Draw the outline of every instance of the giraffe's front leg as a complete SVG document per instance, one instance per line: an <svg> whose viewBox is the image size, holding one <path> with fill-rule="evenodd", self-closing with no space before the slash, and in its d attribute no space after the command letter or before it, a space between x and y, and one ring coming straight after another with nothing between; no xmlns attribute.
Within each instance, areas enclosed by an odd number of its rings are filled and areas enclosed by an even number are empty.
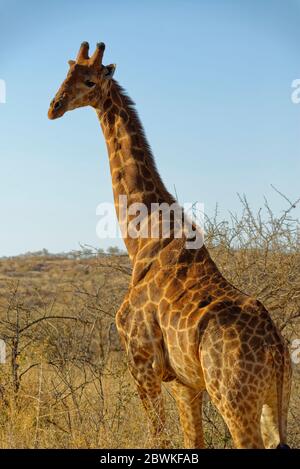
<svg viewBox="0 0 300 469"><path fill-rule="evenodd" d="M172 393L176 401L179 413L181 425L184 433L184 444L185 448L204 448L202 417L202 398L203 390L195 390L176 380L173 380L171 384Z"/></svg>
<svg viewBox="0 0 300 469"><path fill-rule="evenodd" d="M154 378L151 386L151 381L148 381L148 385L142 384L136 380L137 389L142 403L145 410L148 418L151 425L152 437L154 438L155 444L161 447L166 447L170 443L164 438L165 420L165 414L163 398L161 390L161 385Z"/></svg>
<svg viewBox="0 0 300 469"><path fill-rule="evenodd" d="M161 330L152 311L132 307L133 302L132 297L130 303L129 298L133 293L129 292L117 314L116 323L122 341L126 350L129 370L133 377L137 386L138 392L147 415L151 424L152 433L155 440L155 444L160 447L165 447L170 444L164 438L165 418L164 406L161 386L166 367L162 343L163 339Z"/></svg>

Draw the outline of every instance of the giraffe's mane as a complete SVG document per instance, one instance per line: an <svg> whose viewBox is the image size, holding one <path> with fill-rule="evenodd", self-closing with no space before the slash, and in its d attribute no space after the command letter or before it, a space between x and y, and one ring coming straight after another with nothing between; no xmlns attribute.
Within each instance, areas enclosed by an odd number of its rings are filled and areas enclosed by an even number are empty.
<svg viewBox="0 0 300 469"><path fill-rule="evenodd" d="M117 92L121 97L124 106L129 116L129 118L134 125L140 136L142 141L142 148L146 154L152 170L154 177L156 181L162 188L164 193L171 202L175 202L175 198L170 194L166 188L157 168L156 162L150 145L147 138L145 131L138 113L135 102L131 98L126 90L115 80L113 80L115 88Z"/></svg>

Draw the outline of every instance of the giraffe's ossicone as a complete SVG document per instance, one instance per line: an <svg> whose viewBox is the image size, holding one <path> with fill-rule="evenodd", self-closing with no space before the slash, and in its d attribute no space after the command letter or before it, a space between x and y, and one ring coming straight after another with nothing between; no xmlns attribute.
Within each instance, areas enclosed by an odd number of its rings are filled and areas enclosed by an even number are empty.
<svg viewBox="0 0 300 469"><path fill-rule="evenodd" d="M162 381L169 382L178 406L186 447L196 448L203 447L202 414L202 394L205 389L227 424L237 448L259 448L285 445L287 437L287 418L291 381L291 366L288 348L265 308L260 302L236 289L220 273L204 245L196 249L187 249L186 236L175 237L175 219L171 220L170 236L133 237L126 235L124 240L133 266L133 273L128 292L117 314L116 324L128 357L129 366L143 404L153 425L154 434L161 443L165 419L161 389ZM119 214L119 195L127 196L128 206L139 202L150 209L153 204L174 204L174 199L167 191L157 171L151 150L132 101L113 78L115 65L103 66L104 43L100 43L90 59L88 55L89 46L86 42L81 45L76 61L69 61L70 68L66 78L51 103L48 115L51 120L60 117L67 111L90 104L96 111L107 143L115 204ZM151 210L142 222L151 225Z"/></svg>

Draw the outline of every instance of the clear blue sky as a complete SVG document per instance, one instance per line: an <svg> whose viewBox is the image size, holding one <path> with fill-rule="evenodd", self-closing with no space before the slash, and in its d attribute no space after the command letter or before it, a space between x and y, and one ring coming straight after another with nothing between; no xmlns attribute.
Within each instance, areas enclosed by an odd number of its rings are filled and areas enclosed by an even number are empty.
<svg viewBox="0 0 300 469"><path fill-rule="evenodd" d="M75 58L80 42L88 40L92 49L99 40L106 43L105 63L117 63L116 77L135 101L155 155L158 167L167 186L172 191L175 184L181 202L202 201L210 214L218 201L225 217L228 210L240 211L237 192L246 194L252 206L257 209L263 204L263 195L268 198L277 213L284 207L282 200L271 190L272 183L293 200L299 196L300 106L291 103L291 82L300 76L299 46L300 40L300 2L295 0L196 0L108 1L96 0L0 1L0 77L7 83L7 104L0 104L0 224L0 255L11 255L45 247L54 252L78 248L79 242L101 247L120 244L114 240L104 242L96 238L96 207L99 202L113 201L105 143L94 111L90 108L76 110L55 121L47 120L48 105L68 70L67 60Z"/></svg>

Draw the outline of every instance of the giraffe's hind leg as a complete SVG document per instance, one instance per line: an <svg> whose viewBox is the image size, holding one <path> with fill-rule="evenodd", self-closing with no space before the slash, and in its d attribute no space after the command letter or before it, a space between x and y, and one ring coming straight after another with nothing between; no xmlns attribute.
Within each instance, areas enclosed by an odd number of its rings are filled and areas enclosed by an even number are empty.
<svg viewBox="0 0 300 469"><path fill-rule="evenodd" d="M277 404L276 399L274 400L269 399L267 403L263 405L261 419L261 432L265 448L269 449L276 448L280 441L278 426L278 419Z"/></svg>
<svg viewBox="0 0 300 469"><path fill-rule="evenodd" d="M257 449L264 448L264 445L261 433L260 424L260 412L255 409L249 409L246 411L243 405L239 406L239 405L233 407L230 403L226 403L218 407L220 412L227 425L232 437L235 448L246 449Z"/></svg>
<svg viewBox="0 0 300 469"><path fill-rule="evenodd" d="M260 425L260 421L262 410L262 399L259 393L251 393L244 392L243 385L241 383L237 386L226 389L223 385L219 390L208 385L207 390L210 396L212 402L218 410L223 418L231 434L235 448L254 449L264 448Z"/></svg>
<svg viewBox="0 0 300 469"><path fill-rule="evenodd" d="M200 392L189 387L176 380L174 380L171 384L172 393L176 401L184 436L184 444L185 448L204 448L204 444L202 422L202 396L203 392L201 389Z"/></svg>
<svg viewBox="0 0 300 469"><path fill-rule="evenodd" d="M281 447L285 449L287 440L287 423L290 389L291 384L290 383L291 378L290 373L290 366L287 362L287 370L284 376L283 387L283 393L284 397L281 406L281 415L278 417L278 408L276 383L273 383L267 395L262 409L261 422L261 430L264 443L266 448L274 448ZM279 430L279 419L281 419L281 436Z"/></svg>

